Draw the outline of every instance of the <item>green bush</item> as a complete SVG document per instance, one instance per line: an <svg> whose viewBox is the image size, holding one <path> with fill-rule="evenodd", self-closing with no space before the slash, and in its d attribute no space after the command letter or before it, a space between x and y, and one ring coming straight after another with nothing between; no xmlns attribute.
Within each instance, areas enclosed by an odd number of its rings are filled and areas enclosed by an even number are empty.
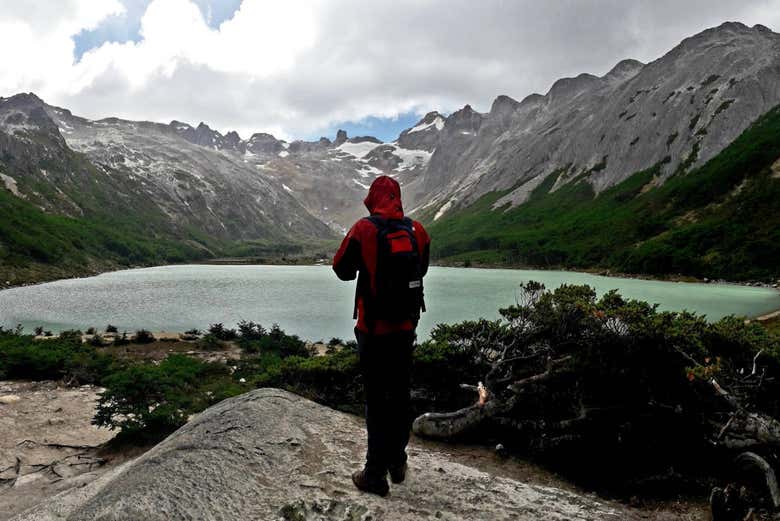
<svg viewBox="0 0 780 521"><path fill-rule="evenodd" d="M274 324L269 331L262 330L262 333L252 337L252 340L246 340L242 337L239 342L243 350L249 353L270 353L277 354L283 358L292 356L305 357L311 356L306 347L306 343L300 339L297 335L289 335L282 330L278 324Z"/></svg>
<svg viewBox="0 0 780 521"><path fill-rule="evenodd" d="M209 333L215 337L220 340L227 341L233 340L237 337L237 333L235 329L230 329L225 327L223 323L218 323L210 325L209 329Z"/></svg>
<svg viewBox="0 0 780 521"><path fill-rule="evenodd" d="M349 350L342 350L326 356L310 357L291 356L283 358L277 353L260 352L265 353L243 362L235 376L246 378L249 385L256 387L276 387L283 388L336 408L358 414L363 408L362 388L357 353Z"/></svg>
<svg viewBox="0 0 780 521"><path fill-rule="evenodd" d="M172 355L158 364L150 363L135 364L108 376L102 381L107 390L101 395L93 423L99 426L122 430L125 439L141 438L145 441L160 439L185 423L189 416L228 396L238 394L241 388L234 383L224 365L205 362L181 355Z"/></svg>
<svg viewBox="0 0 780 521"><path fill-rule="evenodd" d="M214 334L210 333L205 335L196 342L196 344L200 349L207 350L219 350L224 348L224 343L220 340Z"/></svg>
<svg viewBox="0 0 780 521"><path fill-rule="evenodd" d="M137 344L146 344L154 342L156 340L152 333L144 329L136 331L135 335L133 336L132 341Z"/></svg>
<svg viewBox="0 0 780 521"><path fill-rule="evenodd" d="M99 383L111 368L112 358L96 351L95 347L81 343L81 336L66 335L60 338L43 340L35 340L33 336L20 335L0 330L0 379L63 380L75 383Z"/></svg>

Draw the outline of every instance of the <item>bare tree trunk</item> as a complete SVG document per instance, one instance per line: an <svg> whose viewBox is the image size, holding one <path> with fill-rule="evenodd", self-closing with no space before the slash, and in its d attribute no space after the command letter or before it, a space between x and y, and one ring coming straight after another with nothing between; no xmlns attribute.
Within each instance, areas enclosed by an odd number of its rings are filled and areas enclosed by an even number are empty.
<svg viewBox="0 0 780 521"><path fill-rule="evenodd" d="M511 404L497 399L490 399L483 406L478 403L454 412L446 413L427 413L420 416L413 422L413 432L417 435L439 439L448 439L464 433L476 427L486 419L505 412L511 409Z"/></svg>

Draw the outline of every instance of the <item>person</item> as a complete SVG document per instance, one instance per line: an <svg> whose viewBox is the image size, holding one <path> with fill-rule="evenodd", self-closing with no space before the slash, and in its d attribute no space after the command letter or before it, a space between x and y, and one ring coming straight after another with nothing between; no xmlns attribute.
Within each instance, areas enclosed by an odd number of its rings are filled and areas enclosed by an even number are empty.
<svg viewBox="0 0 780 521"><path fill-rule="evenodd" d="M333 269L341 280L350 281L358 277L353 318L357 318L355 330L366 400L365 410L368 444L365 467L353 474L352 479L358 489L383 496L389 492L387 477L388 472L393 483L400 484L404 481L408 467L406 449L411 424L410 379L413 349L420 312L424 310L422 279L428 271L430 238L421 224L404 216L399 183L389 176L380 176L374 180L364 201L370 215L357 221L344 238L333 260Z"/></svg>

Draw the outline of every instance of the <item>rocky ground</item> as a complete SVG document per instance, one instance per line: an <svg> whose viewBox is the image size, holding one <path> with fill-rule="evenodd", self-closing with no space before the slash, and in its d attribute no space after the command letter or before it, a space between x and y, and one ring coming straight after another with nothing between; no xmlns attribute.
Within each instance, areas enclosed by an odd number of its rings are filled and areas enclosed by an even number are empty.
<svg viewBox="0 0 780 521"><path fill-rule="evenodd" d="M93 386L69 388L54 382L0 382L0 520L4 520L60 492L92 481L126 456L117 454L108 454L101 447L114 436L113 432L95 427L90 423L100 389Z"/></svg>
<svg viewBox="0 0 780 521"><path fill-rule="evenodd" d="M77 519L277 519L281 520L426 519L540 519L578 520L701 519L701 510L690 505L671 509L634 509L578 491L546 471L516 460L501 459L488 450L414 441L410 445L411 470L406 484L395 486L387 499L357 493L349 479L350 472L362 463L365 435L361 420L280 390L260 389L223 402L207 410L157 446L135 459L127 455L104 459L94 447L112 435L89 426L90 403L95 397L96 388L59 389L53 384L0 384L3 393L17 393L20 399L4 405L1 427L3 461L23 455L25 476L0 492L0 520L31 521ZM91 446L87 448L61 449L85 453L81 474L59 477L36 467L76 455L71 453L47 454L41 444ZM60 475L69 473L56 464L52 466ZM32 509L17 517L11 517L36 504ZM33 438L34 446L19 442Z"/></svg>

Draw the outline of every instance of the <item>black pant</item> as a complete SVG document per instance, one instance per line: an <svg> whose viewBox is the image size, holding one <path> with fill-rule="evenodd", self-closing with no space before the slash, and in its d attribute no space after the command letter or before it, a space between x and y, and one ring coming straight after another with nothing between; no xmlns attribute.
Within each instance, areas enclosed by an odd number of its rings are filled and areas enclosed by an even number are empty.
<svg viewBox="0 0 780 521"><path fill-rule="evenodd" d="M366 460L366 469L369 474L379 477L385 477L388 467L402 465L408 459L405 450L408 443L411 423L410 382L412 355L415 333L411 331L382 335L372 335L356 330L366 401L366 423L368 434L368 448Z"/></svg>

